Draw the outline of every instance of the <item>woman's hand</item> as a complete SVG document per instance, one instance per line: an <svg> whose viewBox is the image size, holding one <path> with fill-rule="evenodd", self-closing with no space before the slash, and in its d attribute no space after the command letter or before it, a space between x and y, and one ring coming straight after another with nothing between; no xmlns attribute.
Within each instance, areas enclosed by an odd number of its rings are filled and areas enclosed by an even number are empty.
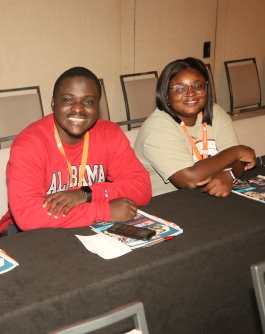
<svg viewBox="0 0 265 334"><path fill-rule="evenodd" d="M55 193L48 196L43 203L44 208L48 207L48 215L54 215L55 220L56 219L61 215L66 216L72 208L78 205L82 204L86 202L86 196L80 189L76 189L74 190L69 190Z"/></svg>
<svg viewBox="0 0 265 334"><path fill-rule="evenodd" d="M137 208L134 202L131 200L127 198L119 198L117 199L112 200L109 202L110 208L110 217L109 221L114 222L120 222L130 220L134 218L136 216Z"/></svg>
<svg viewBox="0 0 265 334"><path fill-rule="evenodd" d="M206 192L210 195L218 197L227 197L231 193L233 182L232 178L229 172L230 171L222 171L220 172L215 174L209 181L206 186L201 189L202 192ZM197 185L201 185L201 182L200 184Z"/></svg>
<svg viewBox="0 0 265 334"><path fill-rule="evenodd" d="M247 146L241 145L238 147L240 148L239 153L239 161L245 163L245 167L244 170L247 170L253 168L256 164L256 156L255 151L251 148Z"/></svg>

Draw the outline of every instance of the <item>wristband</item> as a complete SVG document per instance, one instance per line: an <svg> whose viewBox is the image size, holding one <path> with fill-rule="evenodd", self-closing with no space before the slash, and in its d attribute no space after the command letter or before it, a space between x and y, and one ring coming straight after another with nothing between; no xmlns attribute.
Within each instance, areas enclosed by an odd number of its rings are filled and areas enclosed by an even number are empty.
<svg viewBox="0 0 265 334"><path fill-rule="evenodd" d="M80 188L80 189L86 196L87 197L86 202L91 202L92 200L92 191L90 187L88 186L83 186L81 187Z"/></svg>
<svg viewBox="0 0 265 334"><path fill-rule="evenodd" d="M233 180L232 182L233 184L238 180L235 176L231 168L229 171L231 176Z"/></svg>
<svg viewBox="0 0 265 334"><path fill-rule="evenodd" d="M238 179L239 178L236 178L232 170L232 168L227 168L223 170L225 171L229 171L229 172L231 176L233 181L232 180L233 185Z"/></svg>

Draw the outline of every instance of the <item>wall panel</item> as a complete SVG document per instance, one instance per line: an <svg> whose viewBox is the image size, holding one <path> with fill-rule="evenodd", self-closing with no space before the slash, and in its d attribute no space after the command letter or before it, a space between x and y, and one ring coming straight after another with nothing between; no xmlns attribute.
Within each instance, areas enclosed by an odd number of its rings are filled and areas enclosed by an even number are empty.
<svg viewBox="0 0 265 334"><path fill-rule="evenodd" d="M112 80L120 74L121 54L121 46L120 21L121 15L120 0L77 0L73 1L61 0L45 0L41 1L29 0L11 0L7 1L1 0L0 39L1 43L0 58L0 88L8 88L32 85L40 85L44 103L45 114L50 113L50 100L53 84L57 77L65 70L73 66L85 66L95 72L99 77L103 77L106 85L110 107L114 109L120 104L119 80Z"/></svg>
<svg viewBox="0 0 265 334"><path fill-rule="evenodd" d="M264 41L265 31L265 0L252 0L251 3L240 0L219 0L217 28L217 38L215 64L215 78L218 101L226 110L229 110L229 97L227 81L223 61L228 60L252 57L256 57L261 81L262 89L263 103L265 103L265 45Z"/></svg>

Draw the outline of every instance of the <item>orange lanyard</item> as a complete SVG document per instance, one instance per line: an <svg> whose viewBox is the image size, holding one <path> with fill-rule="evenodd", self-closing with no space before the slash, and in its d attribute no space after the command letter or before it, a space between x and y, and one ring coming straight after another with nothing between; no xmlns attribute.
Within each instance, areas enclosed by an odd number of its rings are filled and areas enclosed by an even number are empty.
<svg viewBox="0 0 265 334"><path fill-rule="evenodd" d="M202 124L202 137L203 147L202 156L200 153L195 143L189 133L183 121L180 124L183 130L188 136L190 140L190 142L192 146L193 151L199 161L208 157L208 140L207 142L208 137L207 128L207 124L205 123ZM201 117L202 116L202 112L200 112Z"/></svg>
<svg viewBox="0 0 265 334"><path fill-rule="evenodd" d="M88 130L84 136L84 141L82 154L81 165L79 172L78 183L78 187L82 187L82 182L84 175L86 167L88 156L89 137L89 133ZM70 188L72 185L72 167L66 156L60 137L57 129L54 123L54 135L57 145L58 148L61 154L65 157L67 164L69 176Z"/></svg>

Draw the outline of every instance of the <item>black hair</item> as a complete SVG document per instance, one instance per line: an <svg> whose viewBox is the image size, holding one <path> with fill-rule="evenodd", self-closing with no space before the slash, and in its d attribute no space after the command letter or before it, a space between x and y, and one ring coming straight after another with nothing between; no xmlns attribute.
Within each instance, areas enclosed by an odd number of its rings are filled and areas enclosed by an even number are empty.
<svg viewBox="0 0 265 334"><path fill-rule="evenodd" d="M62 73L57 79L54 85L53 94L54 98L62 83L62 82L65 78L69 78L77 76L84 77L88 78L92 80L96 83L99 95L99 99L101 97L101 93L102 93L101 89L101 85L99 80L95 74L86 68L82 67L73 67Z"/></svg>
<svg viewBox="0 0 265 334"><path fill-rule="evenodd" d="M175 112L167 102L168 92L168 86L170 81L174 76L183 71L187 69L192 69L197 71L202 74L208 84L207 85L207 100L205 105L203 109L203 118L202 122L205 122L210 125L212 124L213 110L213 99L212 90L207 69L204 63L200 60L192 57L187 57L189 58L175 60L167 65L163 70L159 77L156 89L156 102L159 110L167 112L176 122L180 123L181 121Z"/></svg>

